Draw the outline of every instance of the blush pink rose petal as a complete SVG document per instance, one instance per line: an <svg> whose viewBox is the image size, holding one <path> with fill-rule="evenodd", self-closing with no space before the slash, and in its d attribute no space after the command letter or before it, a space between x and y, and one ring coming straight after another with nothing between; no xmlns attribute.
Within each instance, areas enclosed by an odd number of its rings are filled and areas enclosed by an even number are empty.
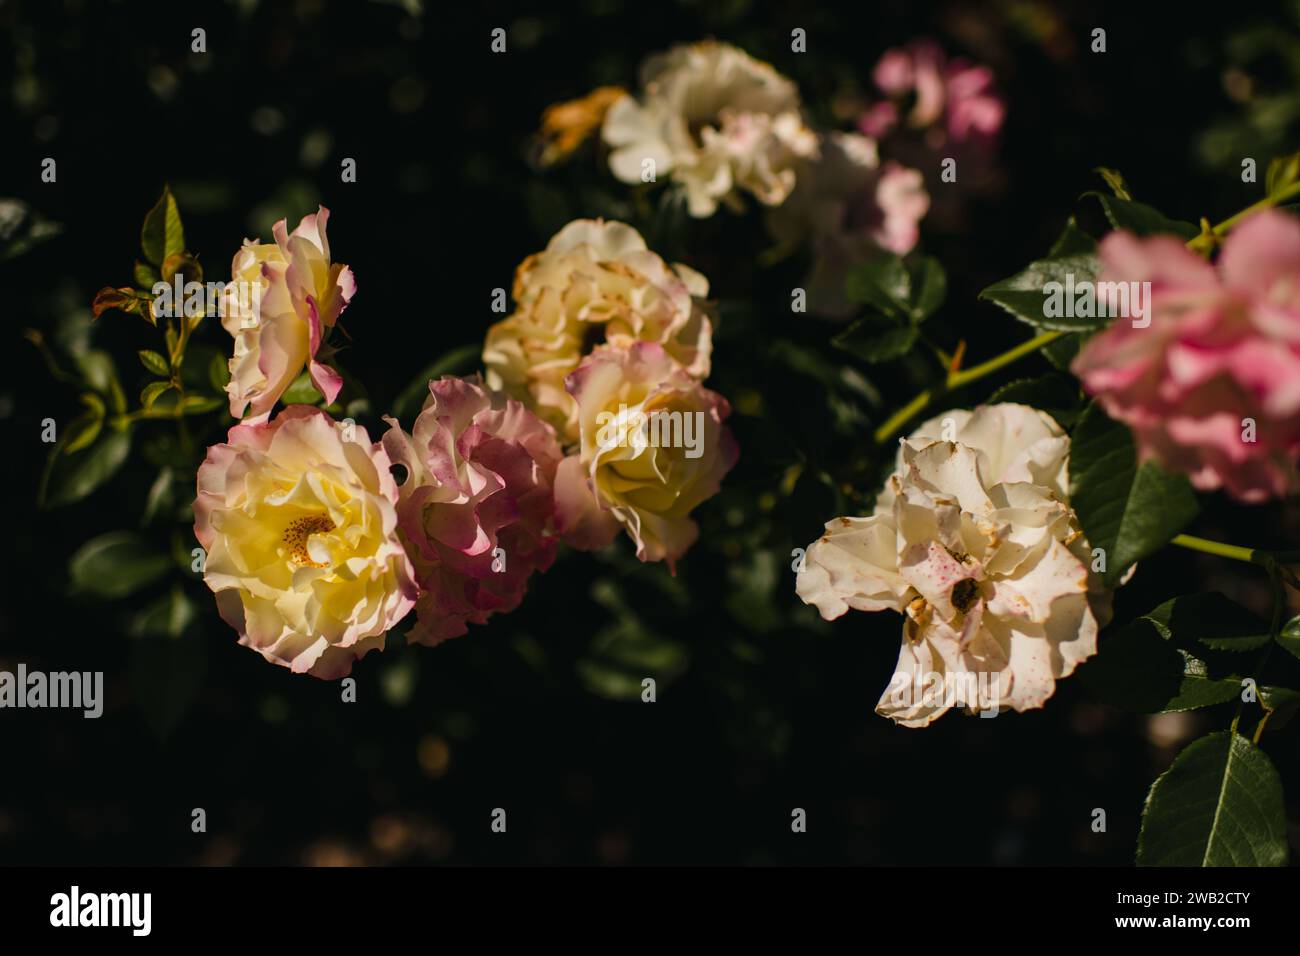
<svg viewBox="0 0 1300 956"><path fill-rule="evenodd" d="M1260 502L1296 490L1296 463L1300 453L1300 223L1285 213L1266 211L1249 218L1230 234L1215 265L1210 265L1171 237L1140 238L1125 232L1112 233L1100 244L1101 282L1150 282L1149 327L1136 327L1130 317L1121 317L1086 343L1072 368L1108 414L1132 427L1140 458L1188 475L1195 487L1205 491L1221 489L1243 502Z"/></svg>
<svg viewBox="0 0 1300 956"><path fill-rule="evenodd" d="M493 613L508 613L520 604L533 571L545 571L555 559L556 539L553 525L555 473L562 457L553 429L515 400L490 391L477 381L447 377L430 383L430 396L408 435L393 418L382 442L395 464L403 465L407 473L400 487L399 517L402 536L415 567L420 593L416 608L418 620L407 637L412 641L431 645L466 633L469 624L484 624Z"/></svg>
<svg viewBox="0 0 1300 956"><path fill-rule="evenodd" d="M226 442L210 447L198 473L198 493L194 506L196 536L206 552L203 580L215 592L220 616L239 633L240 643L261 653L270 662L329 680L347 675L354 660L383 645L384 635L414 607L416 592L412 568L397 534L398 491L387 454L357 425L336 422L320 409L296 404L285 409L272 421L231 427Z"/></svg>

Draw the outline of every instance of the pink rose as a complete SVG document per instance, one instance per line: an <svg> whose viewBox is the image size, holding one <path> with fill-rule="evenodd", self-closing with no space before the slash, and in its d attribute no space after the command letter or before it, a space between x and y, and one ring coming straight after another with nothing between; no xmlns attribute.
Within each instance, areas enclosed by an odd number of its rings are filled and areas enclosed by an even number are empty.
<svg viewBox="0 0 1300 956"><path fill-rule="evenodd" d="M1241 501L1256 502L1287 493L1295 487L1297 455L1300 451L1300 223L1285 213L1266 211L1249 218L1229 235L1215 265L1210 265L1169 236L1141 239L1124 232L1111 233L1099 246L1103 270L1098 282L1151 282L1146 308L1147 328L1123 316L1087 342L1072 368L1110 416L1132 427L1141 460L1154 459L1173 471L1185 473L1201 491L1222 488Z"/></svg>
<svg viewBox="0 0 1300 956"><path fill-rule="evenodd" d="M429 645L466 633L468 624L484 624L493 613L513 611L523 598L528 578L535 571L545 571L555 558L553 486L561 454L553 430L518 402L484 388L480 381L448 377L430 383L430 394L409 436L392 417L382 443L395 464L406 467L398 508L401 534L415 568L421 594L416 605L418 620L408 639Z"/></svg>
<svg viewBox="0 0 1300 956"><path fill-rule="evenodd" d="M414 605L416 593L411 566L397 534L397 487L387 454L356 424L335 421L317 408L296 404L284 409L273 421L232 426L226 442L212 446L198 472L198 493L194 506L196 536L205 550L204 581L216 594L219 613L240 635L240 643L260 652L268 661L328 680L349 674L354 660L383 645L384 636Z"/></svg>
<svg viewBox="0 0 1300 956"><path fill-rule="evenodd" d="M914 130L930 131L926 138L928 144L936 149L946 144L987 143L996 137L1005 119L1005 105L994 89L992 72L986 67L971 64L961 59L949 60L937 44L929 40L918 40L903 48L886 51L874 69L873 80L886 99L869 106L859 118L859 127L863 134L880 139L902 124ZM905 116L900 109L905 105L910 106Z"/></svg>

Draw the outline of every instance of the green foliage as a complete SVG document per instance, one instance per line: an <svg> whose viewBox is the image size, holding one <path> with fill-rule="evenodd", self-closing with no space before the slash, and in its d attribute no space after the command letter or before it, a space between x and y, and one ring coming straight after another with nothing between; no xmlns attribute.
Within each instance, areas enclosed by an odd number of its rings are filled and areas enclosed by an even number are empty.
<svg viewBox="0 0 1300 956"><path fill-rule="evenodd" d="M131 438L129 430L101 429L88 446L72 452L61 442L55 446L43 473L37 496L38 506L47 509L69 504L84 498L106 482L124 465L130 452Z"/></svg>
<svg viewBox="0 0 1300 956"><path fill-rule="evenodd" d="M165 185L159 200L146 216L141 231L141 249L148 263L160 270L167 257L185 252L185 237L179 209L169 187Z"/></svg>
<svg viewBox="0 0 1300 956"><path fill-rule="evenodd" d="M846 294L849 300L867 306L865 314L832 339L833 345L869 363L888 361L905 355L914 347L919 335L919 325L942 305L946 292L946 274L937 260L929 257L918 258L908 262L899 257L885 255L862 263L849 272L846 282Z"/></svg>
<svg viewBox="0 0 1300 956"><path fill-rule="evenodd" d="M1280 778L1267 756L1247 739L1231 731L1211 734L1190 744L1154 783L1145 803L1136 859L1139 866L1284 866L1287 861L1286 823Z"/></svg>
<svg viewBox="0 0 1300 956"><path fill-rule="evenodd" d="M1148 615L1101 639L1099 653L1079 669L1080 679L1094 697L1119 708L1138 713L1160 713L1186 711L1228 702L1238 697L1242 690L1241 678L1214 673L1205 659L1184 647L1181 639L1163 629Z"/></svg>
<svg viewBox="0 0 1300 956"><path fill-rule="evenodd" d="M1128 428L1109 419L1095 402L1085 409L1073 434L1070 461L1070 499L1091 547L1104 549L1107 564L1102 580L1113 588L1132 564L1162 547L1197 515L1200 506L1186 477L1169 474L1152 461L1137 465L1134 442Z"/></svg>
<svg viewBox="0 0 1300 956"><path fill-rule="evenodd" d="M1139 236L1172 235L1186 242L1200 233L1198 227L1191 223L1170 219L1151 206L1133 200L1094 191L1084 194L1098 199L1108 220L1114 229L1131 231Z"/></svg>
<svg viewBox="0 0 1300 956"><path fill-rule="evenodd" d="M1081 317L1046 315L1047 294L1044 288L1050 283L1078 283L1095 280L1099 269L1094 243L1071 219L1045 259L1033 261L1023 271L987 287L979 294L979 298L989 300L1016 318L1038 329L1073 332L1093 330L1104 327L1110 320L1105 316Z"/></svg>
<svg viewBox="0 0 1300 956"><path fill-rule="evenodd" d="M69 562L69 575L75 592L103 599L118 599L134 593L162 577L171 568L171 560L165 552L158 551L136 534L128 531L115 531L90 539L76 551Z"/></svg>

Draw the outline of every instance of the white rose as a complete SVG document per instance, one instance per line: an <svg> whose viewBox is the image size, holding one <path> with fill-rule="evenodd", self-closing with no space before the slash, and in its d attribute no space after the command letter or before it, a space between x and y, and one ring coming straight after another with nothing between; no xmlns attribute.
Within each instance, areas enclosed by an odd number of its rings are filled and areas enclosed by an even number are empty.
<svg viewBox="0 0 1300 956"><path fill-rule="evenodd" d="M1041 707L1054 691L1055 683L1096 651L1097 630L1109 617L1109 594L1089 571L1090 551L1067 500L1069 436L1044 412L1020 405L1000 404L947 412L927 422L901 444L897 464L870 517L842 517L827 523L825 534L808 548L796 585L798 595L829 620L849 610L896 610L906 615L896 675L877 704L877 712L906 726L923 727L954 706L983 711L1008 708L1019 711Z"/></svg>
<svg viewBox="0 0 1300 956"><path fill-rule="evenodd" d="M624 97L613 104L604 118L602 136L612 148L609 160L612 173L623 182L642 183L645 160L653 160L655 175L666 174L685 188L690 215L701 218L713 215L720 201L739 208L738 191L746 191L768 206L781 204L795 186L795 161L816 153L817 137L803 122L797 86L770 66L727 44L708 41L676 47L647 59L642 68L642 97Z"/></svg>

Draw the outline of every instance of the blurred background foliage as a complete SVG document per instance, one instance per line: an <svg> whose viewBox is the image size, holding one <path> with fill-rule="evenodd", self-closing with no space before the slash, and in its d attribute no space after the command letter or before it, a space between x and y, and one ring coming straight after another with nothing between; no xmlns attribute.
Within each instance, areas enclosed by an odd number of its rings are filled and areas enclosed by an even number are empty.
<svg viewBox="0 0 1300 956"><path fill-rule="evenodd" d="M1074 864L1130 862L1145 789L1181 746L1222 714L1129 715L1091 701L1081 680L1065 680L1045 711L988 721L949 716L925 731L906 731L871 713L898 655L898 617L854 614L828 626L794 597L791 558L834 515L867 510L890 455L872 446L871 429L943 371L924 348L869 367L829 342L840 327L789 311L807 260L775 257L758 211L690 222L671 192L631 190L614 181L592 143L560 167L541 168L535 134L543 109L607 83L632 87L645 54L709 35L735 43L794 78L819 125L849 129L881 52L922 35L993 68L1008 105L997 189L970 196L957 216L922 224L922 249L947 270L947 296L924 333L947 351L965 340L970 365L1029 336L977 291L1044 254L1073 214L1095 235L1105 227L1097 203L1079 201L1102 165L1122 170L1136 197L1179 219L1224 218L1261 194L1240 179L1242 157L1266 161L1300 141L1300 4L1235 5L1202 20L1132 3L969 2L841 4L592 0L563 8L485 1L459 12L420 3L240 2L186 6L87 1L0 5L0 58L11 67L0 94L6 149L0 152L0 263L5 279L0 419L6 432L7 594L0 611L0 666L105 671L108 702L98 722L61 712L5 711L0 736L10 771L0 795L0 862L324 863L407 862ZM573 217L602 216L633 222L657 251L705 273L720 312L710 386L730 398L742 458L719 495L698 511L702 538L672 578L662 565L639 565L625 541L596 556L566 552L517 610L436 649L406 648L399 634L357 667L358 702L342 704L338 685L293 676L239 647L189 566L191 469L225 428L220 413L197 416L187 441L170 422L138 422L104 486L62 508L34 508L47 453L40 422L70 423L87 412L77 390L53 379L28 331L111 403L116 386L133 399L151 379L135 353L158 348L158 332L134 315L89 316L96 289L129 284L142 217L168 183L184 217L187 244L211 278L224 278L239 241L328 204L334 257L355 270L359 294L346 315L347 412L376 432L381 413L418 407L427 370L472 372L496 287L509 288L513 267ZM1269 590L1253 569L1171 549L1146 563L1119 596L1117 620L1128 621L1173 595L1214 588L1263 613ZM1233 508L1215 499L1198 520L1196 533L1265 548L1296 540L1294 510ZM187 366L201 392L211 358L230 344L211 320L198 330ZM1038 357L948 400L973 405L1002 384L1052 368ZM1292 727L1272 753L1293 803L1300 787ZM508 836L489 833L493 807L508 809ZM791 808L808 810L808 833L790 833ZM492 28L507 29L508 53L489 53ZM1107 53L1088 52L1092 28L1107 29ZM190 832L192 808L206 808L208 833ZM357 183L339 182L342 158L357 160ZM792 28L807 30L808 53L790 52ZM207 53L190 53L192 28L207 30ZM57 159L57 183L40 182L42 158ZM657 678L658 701L640 702L644 676ZM1109 832L1091 832L1095 807L1107 809Z"/></svg>

